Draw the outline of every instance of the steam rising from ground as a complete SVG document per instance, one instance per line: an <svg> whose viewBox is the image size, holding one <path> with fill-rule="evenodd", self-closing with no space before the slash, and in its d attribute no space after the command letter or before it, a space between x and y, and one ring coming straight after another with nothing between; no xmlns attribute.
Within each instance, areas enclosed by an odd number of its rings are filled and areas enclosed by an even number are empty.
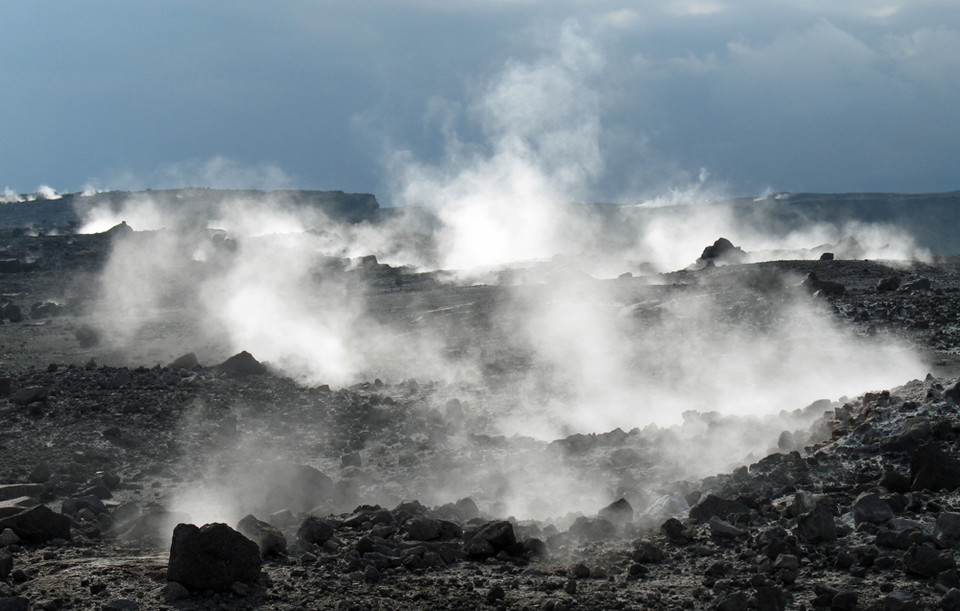
<svg viewBox="0 0 960 611"><path fill-rule="evenodd" d="M574 205L603 170L601 108L589 81L604 65L602 57L574 25L566 25L554 46L538 61L509 63L470 111L486 140L465 143L450 129L445 163L431 165L408 151L394 152L390 160L398 202L430 209L407 208L376 223L339 224L312 210L239 198L200 222L186 201L182 208L159 207L142 193L118 208L88 210L84 231L102 230L122 219L141 232L118 237L101 280L98 316L107 338L121 348L136 346L150 325L169 324L170 311L188 312L192 343L220 342L222 350L200 355L213 360L244 349L305 384L345 385L377 377L395 383L409 377L444 382L450 396L468 399L472 412L463 417L479 431L551 439L571 434L679 423L687 410L768 416L800 408L815 400L889 387L924 374L923 364L908 348L889 340L856 338L833 322L825 307L795 288L800 278L712 273L690 282L651 274L688 267L721 234L760 258L815 258L819 247L855 237L858 258L915 259L924 255L905 234L891 227L853 223L776 227L769 213L777 200L761 202L746 217L712 191L705 177L662 198L616 209ZM482 278L491 286L433 286L409 291L376 275L377 268L354 258L369 254L411 270L449 270L453 276L436 275L430 280ZM714 472L749 453L770 450L771 440L731 434L729 446L705 448L710 456L692 456L682 476ZM198 348L183 343L168 347L173 356ZM628 270L647 279L605 280ZM514 491L533 484L511 472ZM507 509L521 511L527 499L506 495L517 502ZM591 502L609 492L588 487ZM551 473L549 465L533 464L530 472ZM453 482L443 493L461 494Z"/></svg>

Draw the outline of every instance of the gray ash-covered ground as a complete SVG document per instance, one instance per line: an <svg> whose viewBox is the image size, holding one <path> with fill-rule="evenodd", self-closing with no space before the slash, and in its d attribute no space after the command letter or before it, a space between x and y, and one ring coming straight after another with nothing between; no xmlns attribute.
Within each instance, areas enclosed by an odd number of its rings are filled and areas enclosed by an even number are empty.
<svg viewBox="0 0 960 611"><path fill-rule="evenodd" d="M652 277L599 281L636 318L655 320L676 296L704 295L719 306L718 334L726 318L775 327L779 300L806 299L861 336L886 335L911 343L928 357L932 376L854 398L832 397L770 416L729 416L707 410L687 412L682 423L545 439L504 434L495 426L516 374L539 367L533 355L509 348L510 327L491 313L505 300L522 304L542 286L459 286L433 275L374 264L331 266L362 288L373 315L415 333L420 326L442 329L452 359L461 353L481 360L484 385L422 379L371 380L339 388L299 382L277 371L222 367L234 350L193 328L191 313L166 303L164 315L139 332L134 353L111 346L91 309L93 280L106 260L111 235L91 236L16 237L6 244L9 269L0 274L0 293L21 312L8 308L0 329L0 422L0 609L308 609L481 608L960 609L960 581L955 556L960 538L960 422L957 357L960 346L960 265L953 259L906 265L867 261L788 261L716 267ZM249 513L270 526L247 520L246 532L264 551L260 572L208 576L196 547L171 561L173 527L217 515L235 527ZM766 451L709 464L689 464L737 443L746 435ZM814 296L799 284L808 273L845 286L842 294ZM193 560L202 566L179 574L169 565ZM253 562L239 546L226 565ZM567 390L556 383L542 391L561 395ZM191 351L200 357L171 364Z"/></svg>

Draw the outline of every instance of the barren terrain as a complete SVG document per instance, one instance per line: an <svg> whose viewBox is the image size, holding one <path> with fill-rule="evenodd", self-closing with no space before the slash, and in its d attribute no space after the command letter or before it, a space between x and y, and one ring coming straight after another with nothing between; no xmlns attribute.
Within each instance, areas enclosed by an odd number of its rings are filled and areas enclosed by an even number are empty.
<svg viewBox="0 0 960 611"><path fill-rule="evenodd" d="M955 564L960 538L960 386L960 260L941 256L926 263L836 259L693 265L688 270L599 280L574 272L564 260L479 283L367 260L324 258L310 273L362 305L368 345L389 334L389 349L359 366L360 378L342 384L305 375L309 362L270 362L209 321L189 282L166 278L170 288L123 342L116 336L123 311L103 307L103 277L118 239L148 248L150 236L122 228L91 235L7 235L1 247L0 409L0 609L452 609L475 608L960 609L960 575ZM880 346L899 346L915 359L894 383L849 396L823 394L805 377L790 408L729 412L726 397L705 400L721 380L743 389L742 403L757 401L747 370L733 367L735 351L717 338L777 334L799 312L831 335L791 331L790 340L810 341L802 356L830 365L847 342L892 363ZM597 383L574 377L536 341L519 341L525 315L560 301L571 326L581 308L616 312L613 334L629 329L631 350L614 377L585 366ZM226 522L259 545L252 578L232 572L243 548L190 549L179 574L170 555L176 524ZM677 417L668 392L632 399L640 385L624 384L625 394L605 393L616 379L633 375L699 400ZM189 272L207 280L243 254L227 250ZM773 352L762 360L786 362L769 375L789 375L793 353ZM211 563L220 551L228 576L218 581ZM436 347L448 376L421 352ZM550 411L582 405L587 415ZM691 344L680 357L663 347ZM690 312L710 311L706 325ZM278 322L264 314L257 329ZM578 428L592 413L596 427Z"/></svg>

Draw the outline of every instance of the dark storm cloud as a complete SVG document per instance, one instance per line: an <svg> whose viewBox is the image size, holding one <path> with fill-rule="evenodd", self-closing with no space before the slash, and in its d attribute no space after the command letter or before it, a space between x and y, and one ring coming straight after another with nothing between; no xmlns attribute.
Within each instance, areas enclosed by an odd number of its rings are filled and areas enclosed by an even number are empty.
<svg viewBox="0 0 960 611"><path fill-rule="evenodd" d="M45 183L57 189L157 187L206 180L239 186L296 186L378 192L388 201L383 149L408 149L430 163L443 159L452 129L463 143L488 147L483 118L462 111L476 106L490 81L515 62L530 62L571 19L603 57L603 69L578 86L597 97L604 173L592 178L585 198L604 199L641 197L695 178L702 166L733 193L755 194L766 188L818 191L867 190L926 191L955 189L960 113L956 105L960 59L960 10L951 2L776 3L681 0L662 3L546 1L439 2L409 1L280 3L98 2L67 5L51 2L11 2L0 8L5 35L0 38L0 98L5 119L0 127L0 182L17 192L32 192ZM216 159L248 171L212 177L202 169Z"/></svg>

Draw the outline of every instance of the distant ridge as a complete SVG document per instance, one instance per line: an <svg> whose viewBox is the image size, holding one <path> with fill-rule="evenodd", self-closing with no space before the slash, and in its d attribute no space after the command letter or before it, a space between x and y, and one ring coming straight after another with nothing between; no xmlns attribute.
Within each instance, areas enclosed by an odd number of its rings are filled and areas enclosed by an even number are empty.
<svg viewBox="0 0 960 611"><path fill-rule="evenodd" d="M354 223L386 221L404 212L394 208L381 208L374 195L349 193L341 191L285 190L273 191L186 188L142 191L113 191L91 194L64 194L59 199L0 204L0 231L27 230L46 233L56 230L61 233L76 232L86 211L105 206L118 214L127 202L146 198L162 209L176 210L185 221L203 224L229 211L231 202L245 201L279 209L320 211L334 222ZM778 193L765 198L736 198L725 202L733 208L735 216L755 225L761 220L774 233L781 234L815 223L827 223L841 226L849 222L892 224L912 234L918 246L925 248L935 255L954 255L960 252L960 191L925 194L869 193L824 194L810 193ZM611 242L628 242L634 238L625 219L641 220L663 214L682 214L685 204L662 208L598 203L585 205L598 213L604 220L605 238ZM439 220L432 209L419 207L405 212L418 214L423 227L435 227Z"/></svg>
<svg viewBox="0 0 960 611"><path fill-rule="evenodd" d="M287 190L268 191L208 189L204 187L176 189L133 191L108 191L90 194L75 193L62 195L56 199L46 199L0 204L0 230L25 229L46 233L51 231L74 232L83 221L83 214L95 208L106 207L119 214L125 204L138 200L148 200L161 209L175 210L198 221L214 218L234 202L245 201L292 209L311 209L319 211L334 221L353 223L376 220L380 207L374 195L347 193L340 191Z"/></svg>

